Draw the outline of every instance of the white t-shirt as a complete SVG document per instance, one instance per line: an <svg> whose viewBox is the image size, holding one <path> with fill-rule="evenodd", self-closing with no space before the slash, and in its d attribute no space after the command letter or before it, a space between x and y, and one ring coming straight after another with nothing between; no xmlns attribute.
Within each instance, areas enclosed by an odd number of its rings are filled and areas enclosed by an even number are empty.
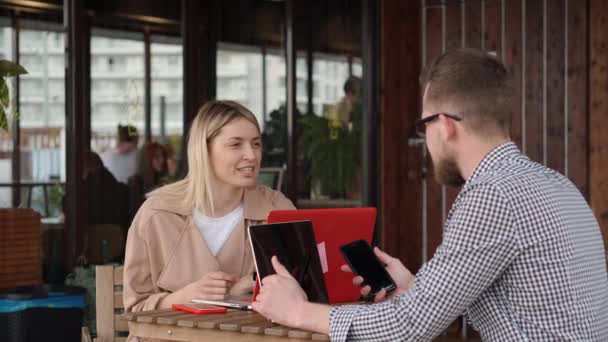
<svg viewBox="0 0 608 342"><path fill-rule="evenodd" d="M117 181L126 184L129 178L136 173L137 154L137 150L133 150L129 152L122 154L117 153L115 149L112 148L107 150L103 153L100 156L105 167L113 174Z"/></svg>
<svg viewBox="0 0 608 342"><path fill-rule="evenodd" d="M216 256L222 248L234 229L243 218L243 205L241 204L236 208L225 216L216 218L209 217L205 215L199 210L195 209L193 213L193 222L200 231L210 250L213 256Z"/></svg>

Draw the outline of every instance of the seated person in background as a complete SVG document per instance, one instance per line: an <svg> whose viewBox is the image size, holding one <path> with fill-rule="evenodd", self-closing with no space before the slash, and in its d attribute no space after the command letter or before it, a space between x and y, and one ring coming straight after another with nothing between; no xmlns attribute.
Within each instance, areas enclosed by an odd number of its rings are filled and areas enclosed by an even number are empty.
<svg viewBox="0 0 608 342"><path fill-rule="evenodd" d="M138 161L137 173L129 178L128 182L130 195L132 218L145 199L145 193L149 192L162 185L168 175L168 167L165 149L162 145L153 142L145 143L140 151Z"/></svg>
<svg viewBox="0 0 608 342"><path fill-rule="evenodd" d="M210 101L201 108L192 123L187 143L188 173L184 179L162 187L150 193L134 218L128 234L124 270L124 303L126 312L168 308L175 303L189 303L193 298L224 299L227 294L239 295L252 291L254 283L252 277L254 264L246 233L247 226L264 222L270 210L295 209L292 204L282 193L255 184L260 169L262 148L259 124L253 114L240 104L230 101Z"/></svg>
<svg viewBox="0 0 608 342"><path fill-rule="evenodd" d="M425 141L435 167L435 178L442 184L462 187L446 220L443 240L431 260L422 267L414 277L400 261L376 249L376 254L396 283L398 288L387 298L383 289L375 297L377 304L334 307L310 303L296 281L273 256L273 264L278 274L264 278L253 308L277 323L331 334L331 341L431 341L462 313L486 341L606 341L608 336L608 286L604 245L597 221L581 193L566 177L527 158L510 139L509 134L514 105L513 85L505 67L499 60L483 51L468 49L447 52L430 64L421 81L424 88L421 119L416 125ZM360 285L364 280L357 276L353 282ZM365 285L361 293L367 295L370 289Z"/></svg>
<svg viewBox="0 0 608 342"><path fill-rule="evenodd" d="M126 185L119 182L114 177L104 166L100 158L95 152L89 151L86 155L84 177L88 210L87 221L88 225L99 224L112 224L119 225L125 233L129 224L129 218L128 214L129 206L128 201L129 195L129 191Z"/></svg>
<svg viewBox="0 0 608 342"><path fill-rule="evenodd" d="M136 170L138 135L136 128L129 125L123 126L119 124L117 131L117 143L115 147L108 149L101 154L101 158L105 166L114 176L119 182L126 184L129 177L135 174Z"/></svg>

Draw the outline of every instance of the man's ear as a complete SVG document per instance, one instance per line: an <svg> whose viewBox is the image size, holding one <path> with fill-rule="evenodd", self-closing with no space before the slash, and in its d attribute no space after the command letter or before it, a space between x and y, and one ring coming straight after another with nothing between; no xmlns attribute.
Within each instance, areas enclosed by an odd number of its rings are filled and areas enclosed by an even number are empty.
<svg viewBox="0 0 608 342"><path fill-rule="evenodd" d="M441 124L442 129L441 127L443 137L446 142L454 140L457 137L458 131L455 121L442 115L440 118Z"/></svg>

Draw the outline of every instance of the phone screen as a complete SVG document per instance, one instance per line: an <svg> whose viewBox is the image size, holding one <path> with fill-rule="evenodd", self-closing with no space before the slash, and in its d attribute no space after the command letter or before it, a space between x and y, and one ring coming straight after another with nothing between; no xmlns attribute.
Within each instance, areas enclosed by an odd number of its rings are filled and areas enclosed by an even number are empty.
<svg viewBox="0 0 608 342"><path fill-rule="evenodd" d="M374 295L382 289L385 288L389 292L395 289L395 284L385 268L377 258L369 244L363 240L357 240L355 241L340 247L340 251L354 273L364 278L364 283L371 287L370 295Z"/></svg>

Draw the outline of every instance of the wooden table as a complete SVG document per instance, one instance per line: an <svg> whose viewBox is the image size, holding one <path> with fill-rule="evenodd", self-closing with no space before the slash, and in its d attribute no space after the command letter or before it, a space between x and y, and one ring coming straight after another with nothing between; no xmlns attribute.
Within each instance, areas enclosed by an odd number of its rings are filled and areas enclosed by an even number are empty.
<svg viewBox="0 0 608 342"><path fill-rule="evenodd" d="M220 342L237 341L265 341L276 342L312 340L319 341L329 341L329 336L285 327L271 322L255 312L251 311L232 310L223 314L197 315L169 309L122 314L121 319L128 321L129 330L131 334L141 337L156 338L174 341L216 341Z"/></svg>

